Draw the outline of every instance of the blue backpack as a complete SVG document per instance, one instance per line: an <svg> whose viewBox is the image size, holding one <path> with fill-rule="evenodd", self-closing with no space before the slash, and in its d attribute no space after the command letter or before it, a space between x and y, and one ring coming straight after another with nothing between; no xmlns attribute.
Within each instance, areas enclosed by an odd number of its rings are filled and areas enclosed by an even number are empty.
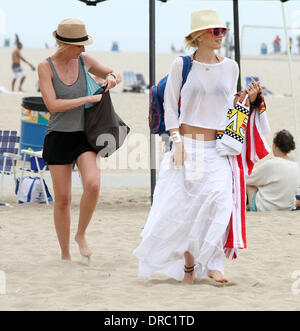
<svg viewBox="0 0 300 331"><path fill-rule="evenodd" d="M165 128L165 113L163 105L164 101L164 93L168 77L166 76L160 80L158 84L151 87L149 95L150 95L149 121L149 125L151 133L160 135L164 134L168 134ZM192 61L190 56L182 56L183 61L182 80L182 88L186 81L190 70ZM178 111L178 115L180 115L180 100L179 98Z"/></svg>

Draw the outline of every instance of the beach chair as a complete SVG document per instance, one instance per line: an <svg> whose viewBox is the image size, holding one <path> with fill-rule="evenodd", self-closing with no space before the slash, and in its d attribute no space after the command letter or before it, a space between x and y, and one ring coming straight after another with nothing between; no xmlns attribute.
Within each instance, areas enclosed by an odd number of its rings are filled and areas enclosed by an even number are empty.
<svg viewBox="0 0 300 331"><path fill-rule="evenodd" d="M139 85L142 91L145 91L147 88L147 84L146 86L145 80L143 74L139 73L138 73L136 75L138 85Z"/></svg>
<svg viewBox="0 0 300 331"><path fill-rule="evenodd" d="M139 84L135 73L133 72L125 71L127 72L123 72L123 92L141 92L141 88Z"/></svg>
<svg viewBox="0 0 300 331"><path fill-rule="evenodd" d="M1 200L1 195L4 185L4 175L14 175L15 185L17 181L16 172L16 162L21 158L19 154L20 142L20 136L18 136L17 131L10 131L8 130L4 131L0 130L0 173L1 177L0 184L0 198ZM2 203L0 205L6 205L8 204Z"/></svg>

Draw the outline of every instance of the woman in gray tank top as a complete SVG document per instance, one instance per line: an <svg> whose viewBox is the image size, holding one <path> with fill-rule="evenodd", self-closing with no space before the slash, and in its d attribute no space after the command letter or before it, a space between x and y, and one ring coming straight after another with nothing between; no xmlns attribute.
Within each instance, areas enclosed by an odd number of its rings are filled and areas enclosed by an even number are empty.
<svg viewBox="0 0 300 331"><path fill-rule="evenodd" d="M75 238L80 250L80 254L89 260L92 254L85 237L86 230L96 206L100 188L100 172L96 163L96 153L88 142L84 132L84 104L89 103L98 103L103 95L86 96L86 80L81 58L85 63L87 70L93 74L105 80L106 91L116 86L121 80L119 73L114 72L111 68L103 65L87 54L82 54L85 50L85 46L92 43L93 39L87 35L85 24L77 19L64 19L53 33L59 47L56 53L39 64L38 71L41 92L45 103L51 114L43 148L43 156L49 167L53 183L55 201L54 206L54 220L61 251L61 259L66 260L71 260L70 249L70 220L71 186L72 166L75 161L80 172L83 186L83 193L81 198L78 228Z"/></svg>

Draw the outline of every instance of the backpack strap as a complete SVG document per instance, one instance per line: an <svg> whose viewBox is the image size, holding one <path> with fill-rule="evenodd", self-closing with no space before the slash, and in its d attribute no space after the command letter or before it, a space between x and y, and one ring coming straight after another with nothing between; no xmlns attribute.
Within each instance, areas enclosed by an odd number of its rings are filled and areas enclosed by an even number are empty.
<svg viewBox="0 0 300 331"><path fill-rule="evenodd" d="M182 83L181 90L186 82L187 78L192 66L192 59L194 59L190 56L181 56L183 60L182 78ZM180 94L178 104L178 118L180 115L181 97L181 92Z"/></svg>
<svg viewBox="0 0 300 331"><path fill-rule="evenodd" d="M191 56L182 56L183 62L182 79L182 87L186 82L188 75L191 69L192 64L192 60Z"/></svg>

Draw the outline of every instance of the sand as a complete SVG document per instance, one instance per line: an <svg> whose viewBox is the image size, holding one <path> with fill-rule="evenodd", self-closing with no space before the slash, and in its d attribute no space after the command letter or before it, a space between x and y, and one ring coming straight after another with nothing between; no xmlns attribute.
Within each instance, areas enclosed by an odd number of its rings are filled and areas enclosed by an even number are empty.
<svg viewBox="0 0 300 331"><path fill-rule="evenodd" d="M122 93L122 85L111 94L117 111L131 128L131 146L118 157L124 169L104 169L102 173L103 183L98 204L87 234L88 241L94 255L89 266L81 260L75 241L71 240L72 262L62 262L59 258L59 249L53 223L53 205L26 204L17 205L12 183L9 179L1 200L10 203L11 207L0 207L0 238L1 246L0 269L6 275L6 295L0 295L0 310L214 310L300 310L298 278L300 274L300 212L281 212L247 213L248 248L239 252L238 260L225 262L226 275L230 281L227 285L219 285L210 280L197 281L194 286L185 286L163 276L156 275L148 279L137 278L138 261L131 252L139 245L141 231L145 223L150 207L150 192L148 132L148 94ZM247 74L260 76L263 85L277 94L290 93L288 66L285 57L245 57L242 61L242 82ZM37 73L22 65L28 76L24 86L25 94L10 94L0 93L0 129L20 129L22 97L40 95L36 90ZM266 138L271 144L274 132L284 128L294 133L292 97L266 97L272 131ZM141 53L128 53L90 52L100 61L120 71L129 70L143 73L148 83L148 55ZM11 49L0 48L0 85L9 90L11 77L10 60ZM73 184L72 213L72 240L76 231L81 190L78 180ZM167 73L175 54L158 54L157 59L157 78ZM53 50L24 49L23 56L34 64L49 56ZM300 58L295 57L293 69L297 91L300 91ZM137 166L125 161L129 154L134 159L133 151L138 151ZM142 135L143 143L141 148L134 144L137 135ZM52 191L51 180L47 177L47 184ZM300 105L300 94L296 101Z"/></svg>

